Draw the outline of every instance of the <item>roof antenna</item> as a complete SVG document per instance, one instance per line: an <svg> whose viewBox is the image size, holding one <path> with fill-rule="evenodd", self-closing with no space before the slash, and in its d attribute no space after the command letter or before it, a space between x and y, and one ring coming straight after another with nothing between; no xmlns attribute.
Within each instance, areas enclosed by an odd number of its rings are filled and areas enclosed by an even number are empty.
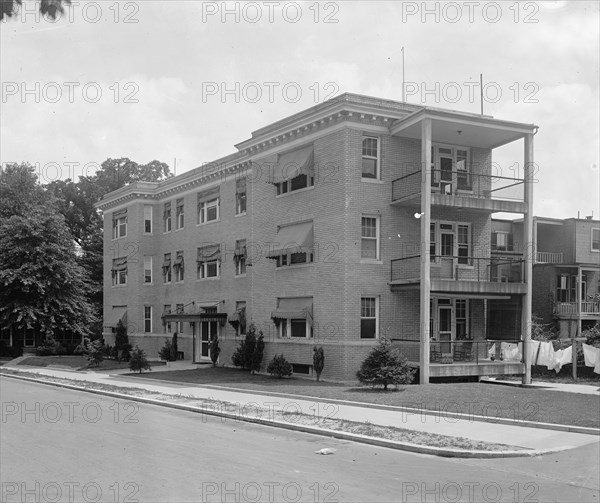
<svg viewBox="0 0 600 503"><path fill-rule="evenodd" d="M174 176L176 176L176 156L174 159Z"/></svg>
<svg viewBox="0 0 600 503"><path fill-rule="evenodd" d="M404 51L404 47L403 45L401 49L402 55L402 102L405 103L405 66Z"/></svg>
<svg viewBox="0 0 600 503"><path fill-rule="evenodd" d="M484 113L483 106L483 77L481 72L480 74L480 105L481 115L482 117Z"/></svg>

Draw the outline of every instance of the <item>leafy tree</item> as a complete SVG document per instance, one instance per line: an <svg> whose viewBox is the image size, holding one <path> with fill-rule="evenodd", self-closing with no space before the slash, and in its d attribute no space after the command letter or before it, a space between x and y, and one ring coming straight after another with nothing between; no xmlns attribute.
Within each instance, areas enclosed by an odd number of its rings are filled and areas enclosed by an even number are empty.
<svg viewBox="0 0 600 503"><path fill-rule="evenodd" d="M104 359L104 346L103 341L99 339L91 341L87 336L84 340L82 347L82 352L85 357L90 363L90 365L98 366Z"/></svg>
<svg viewBox="0 0 600 503"><path fill-rule="evenodd" d="M269 363L267 367L267 372L271 375L275 375L277 378L281 378L285 376L291 376L293 372L292 370L292 366L285 358L283 354L279 355L275 355Z"/></svg>
<svg viewBox="0 0 600 503"><path fill-rule="evenodd" d="M323 370L324 366L324 351L322 347L317 348L316 345L313 349L313 367L316 373L316 380L318 381L320 380L320 376Z"/></svg>
<svg viewBox="0 0 600 503"><path fill-rule="evenodd" d="M56 19L59 13L62 14L64 11L64 5L71 5L71 0L41 0L40 3L39 10L42 15L47 16L52 19ZM0 20L4 20L6 18L10 18L17 15L22 4L22 0L0 0Z"/></svg>
<svg viewBox="0 0 600 503"><path fill-rule="evenodd" d="M252 355L251 362L251 370L252 374L260 370L262 362L265 344L264 343L264 337L262 331L259 331L254 350ZM253 323L249 329L256 331L254 324Z"/></svg>
<svg viewBox="0 0 600 503"><path fill-rule="evenodd" d="M163 346L159 351L159 355L162 360L169 361L173 361L172 358L172 343L169 339L165 339L164 345Z"/></svg>
<svg viewBox="0 0 600 503"><path fill-rule="evenodd" d="M50 209L52 213L56 213L57 203L56 199L39 184L34 167L27 163L20 164L9 164L4 168L0 168L0 222L13 216L28 216L30 212L37 208L52 206Z"/></svg>
<svg viewBox="0 0 600 503"><path fill-rule="evenodd" d="M221 350L219 346L219 339L217 336L213 336L215 337L212 337L209 343L209 347L211 360L213 364L213 367L216 367Z"/></svg>
<svg viewBox="0 0 600 503"><path fill-rule="evenodd" d="M260 370L262 362L264 349L264 339L262 331L258 331L258 338L256 326L253 323L249 325L245 338L240 343L238 347L232 356L232 361L235 366L254 372Z"/></svg>
<svg viewBox="0 0 600 503"><path fill-rule="evenodd" d="M384 385L384 390L388 390L388 385L411 384L415 371L408 366L406 358L401 354L397 348L393 348L391 342L387 339L381 339L378 344L370 353L362 363L360 368L357 372L357 377L361 383L372 386L380 385Z"/></svg>
<svg viewBox="0 0 600 503"><path fill-rule="evenodd" d="M131 355L130 354L132 347L129 341L127 329L120 319L117 324L115 336L115 355L117 360L129 361Z"/></svg>
<svg viewBox="0 0 600 503"><path fill-rule="evenodd" d="M151 366L147 359L145 352L136 345L131 354L131 358L129 364L130 370L134 372L138 370L140 374L144 370L151 370Z"/></svg>

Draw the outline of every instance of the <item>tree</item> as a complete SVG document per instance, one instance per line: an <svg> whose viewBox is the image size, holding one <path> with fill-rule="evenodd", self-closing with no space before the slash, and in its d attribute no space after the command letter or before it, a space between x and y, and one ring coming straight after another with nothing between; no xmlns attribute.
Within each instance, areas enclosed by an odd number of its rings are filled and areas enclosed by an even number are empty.
<svg viewBox="0 0 600 503"><path fill-rule="evenodd" d="M138 370L140 374L144 370L151 370L151 366L147 359L145 352L136 345L131 354L131 358L129 362L129 366L130 370L134 372Z"/></svg>
<svg viewBox="0 0 600 503"><path fill-rule="evenodd" d="M131 344L129 342L128 336L127 329L121 320L119 320L116 327L115 340L115 356L117 360L129 361L130 357L131 357L130 352L132 348Z"/></svg>
<svg viewBox="0 0 600 503"><path fill-rule="evenodd" d="M259 371L262 363L264 348L264 337L262 331L258 331L258 338L257 335L257 330L255 325L251 323L248 328L245 338L240 343L238 347L232 356L232 363L236 366L252 372Z"/></svg>
<svg viewBox="0 0 600 503"><path fill-rule="evenodd" d="M267 367L267 371L270 375L274 375L278 378L281 378L285 376L291 376L293 372L292 366L285 358L283 354L279 355L275 355L269 363Z"/></svg>
<svg viewBox="0 0 600 503"><path fill-rule="evenodd" d="M264 337L262 331L259 331L254 350L252 355L251 362L251 373L253 374L260 370L262 362L264 350ZM255 331L256 329L253 323L250 329Z"/></svg>
<svg viewBox="0 0 600 503"><path fill-rule="evenodd" d="M56 213L50 205L31 209L27 217L16 215L0 221L0 306L0 324L4 327L35 328L47 336L58 330L72 331L85 336L89 331L89 323L94 321L92 307L86 299L89 289L86 271L77 263L72 239L62 216Z"/></svg>
<svg viewBox="0 0 600 503"><path fill-rule="evenodd" d="M104 358L104 348L103 341L99 339L92 341L86 337L83 342L82 352L85 357L90 363L90 365L98 366L102 362Z"/></svg>
<svg viewBox="0 0 600 503"><path fill-rule="evenodd" d="M59 13L62 14L64 11L64 5L71 5L71 0L41 0L39 10L43 16L47 16L52 19L56 19ZM22 5L22 0L0 0L0 20L4 20L6 18L10 18L17 15Z"/></svg>
<svg viewBox="0 0 600 503"><path fill-rule="evenodd" d="M170 361L177 361L178 357L178 337L177 332L174 332L172 338L170 348L171 353L170 356Z"/></svg>
<svg viewBox="0 0 600 503"><path fill-rule="evenodd" d="M219 346L219 339L217 336L213 336L210 341L209 344L210 357L213 364L213 367L216 367L221 350Z"/></svg>
<svg viewBox="0 0 600 503"><path fill-rule="evenodd" d="M393 348L391 342L386 339L381 339L378 344L370 353L362 363L360 368L356 375L361 383L372 386L383 385L386 392L389 384L411 384L415 371L408 366L406 360L397 348Z"/></svg>
<svg viewBox="0 0 600 503"><path fill-rule="evenodd" d="M318 381L320 380L320 376L323 370L324 366L324 351L322 347L317 348L316 345L313 349L313 367L315 371L316 375L316 380Z"/></svg>

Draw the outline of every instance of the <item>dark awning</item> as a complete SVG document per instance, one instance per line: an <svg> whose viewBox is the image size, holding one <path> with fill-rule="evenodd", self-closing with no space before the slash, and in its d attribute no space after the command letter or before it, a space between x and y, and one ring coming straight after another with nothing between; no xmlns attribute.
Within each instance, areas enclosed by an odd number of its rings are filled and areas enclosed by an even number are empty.
<svg viewBox="0 0 600 503"><path fill-rule="evenodd" d="M123 257L123 258L114 259L113 262L113 266L111 270L113 274L115 274L120 271L127 271L127 257Z"/></svg>
<svg viewBox="0 0 600 503"><path fill-rule="evenodd" d="M126 325L127 311L127 307L114 307L110 312L105 314L104 319L104 327L109 328L115 328L120 320Z"/></svg>
<svg viewBox="0 0 600 503"><path fill-rule="evenodd" d="M171 266L171 259L170 255L166 258L165 258L162 266L164 271L164 269L169 269Z"/></svg>
<svg viewBox="0 0 600 503"><path fill-rule="evenodd" d="M273 250L267 256L267 258L275 258L283 254L292 253L311 252L313 249L313 221L286 226L280 228L275 239L275 245Z"/></svg>
<svg viewBox="0 0 600 503"><path fill-rule="evenodd" d="M305 297L301 298L283 298L279 299L279 304L277 309L271 313L271 318L276 319L308 319L312 324L313 301L312 297Z"/></svg>
<svg viewBox="0 0 600 503"><path fill-rule="evenodd" d="M246 325L246 307L242 307L237 309L233 314L229 316L228 321L236 330L238 326L242 326L243 331Z"/></svg>
<svg viewBox="0 0 600 503"><path fill-rule="evenodd" d="M112 216L114 217L112 218L117 218L122 217L127 215L127 208L123 209L113 212Z"/></svg>
<svg viewBox="0 0 600 503"><path fill-rule="evenodd" d="M241 178L236 180L236 194L239 194L246 193L246 178Z"/></svg>
<svg viewBox="0 0 600 503"><path fill-rule="evenodd" d="M301 149L295 150L291 152L280 155L277 163L274 168L269 180L269 183L275 184L280 183L294 178L301 174L308 174L314 170L314 165L313 144Z"/></svg>
<svg viewBox="0 0 600 503"><path fill-rule="evenodd" d="M217 260L221 258L220 246L221 245L217 244L210 245L198 248L198 253L197 262L205 262Z"/></svg>
<svg viewBox="0 0 600 503"><path fill-rule="evenodd" d="M180 313L166 314L161 315L164 322L217 322L224 323L227 319L227 313Z"/></svg>
<svg viewBox="0 0 600 503"><path fill-rule="evenodd" d="M197 197L198 207L202 203L210 201L215 199L219 197L220 191L220 187L218 186L203 191L198 193Z"/></svg>
<svg viewBox="0 0 600 503"><path fill-rule="evenodd" d="M247 253L246 248L246 240L244 239L242 240L236 240L236 242L234 254L234 258L243 257L241 258L246 258Z"/></svg>

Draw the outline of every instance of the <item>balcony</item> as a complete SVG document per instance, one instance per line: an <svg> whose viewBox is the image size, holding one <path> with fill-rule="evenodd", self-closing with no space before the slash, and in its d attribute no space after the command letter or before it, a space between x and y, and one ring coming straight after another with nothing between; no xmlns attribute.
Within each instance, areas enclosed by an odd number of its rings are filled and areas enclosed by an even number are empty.
<svg viewBox="0 0 600 503"><path fill-rule="evenodd" d="M525 293L525 285L523 281L524 260L520 259L494 258L485 258L462 256L437 256L431 256L430 275L431 291L479 294L495 294L508 295ZM390 287L394 290L405 288L418 287L420 283L420 255L391 260L391 276Z"/></svg>
<svg viewBox="0 0 600 503"><path fill-rule="evenodd" d="M554 315L565 318L575 317L579 315L578 306L578 302L554 302ZM594 301L581 301L581 316L586 317L595 318L600 317L600 302Z"/></svg>
<svg viewBox="0 0 600 503"><path fill-rule="evenodd" d="M535 263L546 264L563 264L563 253L547 252L537 252L535 256Z"/></svg>
<svg viewBox="0 0 600 503"><path fill-rule="evenodd" d="M443 170L433 169L431 187L432 193L431 204L436 205L494 212L506 212L525 213L527 205L524 200L524 179L478 174L473 174L459 170ZM405 206L415 206L420 204L421 190L421 171L416 171L392 181L392 199L391 204Z"/></svg>

